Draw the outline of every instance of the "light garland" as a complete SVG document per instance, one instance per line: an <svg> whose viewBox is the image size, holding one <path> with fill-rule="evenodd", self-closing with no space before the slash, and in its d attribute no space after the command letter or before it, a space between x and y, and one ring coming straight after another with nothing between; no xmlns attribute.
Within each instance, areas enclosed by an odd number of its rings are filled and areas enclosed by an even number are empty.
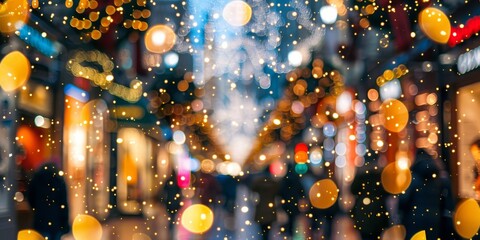
<svg viewBox="0 0 480 240"><path fill-rule="evenodd" d="M138 80L131 81L130 88L113 82L114 78L112 72L115 64L109 59L107 55L96 50L87 52L81 51L77 52L72 59L68 60L67 69L75 76L84 78L90 80L97 86L107 91L113 95L121 98L129 102L137 102L141 97L143 93L142 82ZM82 66L84 62L100 64L102 72L92 67Z"/></svg>
<svg viewBox="0 0 480 240"><path fill-rule="evenodd" d="M397 79L405 75L409 72L408 68L405 65L401 64L400 65L392 70L389 69L385 70L383 74L376 79L376 82L379 87L380 87L386 83L392 81L393 79Z"/></svg>
<svg viewBox="0 0 480 240"><path fill-rule="evenodd" d="M65 16L64 19L68 20L70 26L78 30L83 31L83 38L87 40L99 40L102 36L110 30L116 30L119 25L127 29L132 29L140 31L146 31L149 26L147 22L148 19L151 15L151 11L147 7L147 1L143 0L132 1L128 0L114 0L113 3L106 5L105 1L93 0L81 0L77 1L69 0L65 0L65 8L75 8L76 13L82 16ZM48 4L37 0L32 0L32 9L41 9L43 5L47 5Z"/></svg>

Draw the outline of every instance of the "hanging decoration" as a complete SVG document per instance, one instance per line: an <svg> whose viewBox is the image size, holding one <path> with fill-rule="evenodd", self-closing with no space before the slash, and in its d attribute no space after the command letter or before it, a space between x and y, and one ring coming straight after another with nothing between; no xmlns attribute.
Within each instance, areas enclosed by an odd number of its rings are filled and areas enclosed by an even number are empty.
<svg viewBox="0 0 480 240"><path fill-rule="evenodd" d="M130 82L130 88L117 83L113 82L114 78L113 74L114 64L107 55L96 50L87 52L81 51L77 52L67 63L67 69L75 76L84 78L90 80L97 86L107 91L113 95L130 102L137 102L141 97L143 93L142 82L136 79ZM85 63L96 64L101 65L101 70L97 70L96 68L89 66L84 66Z"/></svg>

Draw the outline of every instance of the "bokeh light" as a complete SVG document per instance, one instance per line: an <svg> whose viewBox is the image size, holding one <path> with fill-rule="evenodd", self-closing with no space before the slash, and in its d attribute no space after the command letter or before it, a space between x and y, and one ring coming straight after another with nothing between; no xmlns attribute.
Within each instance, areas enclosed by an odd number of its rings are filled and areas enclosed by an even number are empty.
<svg viewBox="0 0 480 240"><path fill-rule="evenodd" d="M323 127L323 131L324 135L328 137L332 137L335 136L336 132L336 126L331 122L327 122Z"/></svg>
<svg viewBox="0 0 480 240"><path fill-rule="evenodd" d="M29 78L31 71L31 67L30 62L24 54L18 51L13 51L4 57L0 63L0 86L6 91L13 91L20 87L24 85Z"/></svg>
<svg viewBox="0 0 480 240"><path fill-rule="evenodd" d="M179 55L177 53L173 52L170 52L166 54L164 58L164 62L166 66L167 67L172 68L176 67L179 61Z"/></svg>
<svg viewBox="0 0 480 240"><path fill-rule="evenodd" d="M321 148L318 147L313 149L310 152L310 160L312 164L320 164L322 162L323 158L323 154Z"/></svg>
<svg viewBox="0 0 480 240"><path fill-rule="evenodd" d="M394 99L389 99L384 101L380 107L380 113L381 117L384 122L384 125L386 129L392 132L399 132L403 130L406 126L408 122L409 118L409 113L405 105L401 101Z"/></svg>
<svg viewBox="0 0 480 240"><path fill-rule="evenodd" d="M322 6L320 10L320 16L323 23L328 24L333 24L337 19L338 12L336 7L332 5L325 5L327 6Z"/></svg>
<svg viewBox="0 0 480 240"><path fill-rule="evenodd" d="M299 163L295 165L295 172L298 174L305 174L308 170L308 165L304 163Z"/></svg>
<svg viewBox="0 0 480 240"><path fill-rule="evenodd" d="M228 2L225 6L223 10L223 14L222 15L226 22L231 25L234 26L243 26L247 24L250 20L252 15L252 10L249 4L243 1L236 0L234 1Z"/></svg>
<svg viewBox="0 0 480 240"><path fill-rule="evenodd" d="M443 44L447 43L450 37L451 29L451 25L449 20L445 13L438 9L433 7L428 7L420 12L418 22L419 20L419 25L421 30L432 40Z"/></svg>
<svg viewBox="0 0 480 240"><path fill-rule="evenodd" d="M20 230L17 235L17 240L45 240L45 238L40 234L34 230L30 229L26 229L24 230Z"/></svg>
<svg viewBox="0 0 480 240"><path fill-rule="evenodd" d="M102 227L98 220L93 217L89 215L81 214L80 214L75 217L72 227L72 231L73 235L76 240L100 240L102 237L103 232L102 231Z"/></svg>
<svg viewBox="0 0 480 240"><path fill-rule="evenodd" d="M0 32L5 33L9 33L13 32L21 27L27 20L29 12L28 0L7 0L0 3Z"/></svg>
<svg viewBox="0 0 480 240"><path fill-rule="evenodd" d="M325 179L318 181L310 188L309 193L309 198L312 205L317 208L324 209L331 207L336 201L338 196L338 189L334 181L330 179Z"/></svg>
<svg viewBox="0 0 480 240"><path fill-rule="evenodd" d="M293 50L288 53L288 58L289 64L293 66L293 67L297 67L301 65L302 63L303 57L301 52L297 50Z"/></svg>
<svg viewBox="0 0 480 240"><path fill-rule="evenodd" d="M424 230L420 231L413 235L410 239L411 240L427 240L426 232L427 231Z"/></svg>
<svg viewBox="0 0 480 240"><path fill-rule="evenodd" d="M160 24L152 27L146 32L144 40L145 40L145 45L148 51L155 53L163 53L167 52L172 49L176 41L176 34L171 27L164 25Z"/></svg>
<svg viewBox="0 0 480 240"><path fill-rule="evenodd" d="M454 225L455 229L460 236L464 238L469 239L473 237L478 232L480 225L480 209L478 203L475 199L470 198L462 201L457 205L454 216Z"/></svg>
<svg viewBox="0 0 480 240"><path fill-rule="evenodd" d="M304 152L308 152L308 148L307 144L303 143L299 143L295 145L295 150L294 148L295 153L302 151Z"/></svg>
<svg viewBox="0 0 480 240"><path fill-rule="evenodd" d="M185 133L184 132L180 130L176 130L173 134L173 139L175 143L180 145L185 143L186 139Z"/></svg>
<svg viewBox="0 0 480 240"><path fill-rule="evenodd" d="M384 189L388 192L393 194L397 194L401 193L407 189L411 183L412 177L410 170L407 168L402 168L398 166L395 162L391 162L383 170L381 176L381 182Z"/></svg>
<svg viewBox="0 0 480 240"><path fill-rule="evenodd" d="M213 223L214 219L214 215L211 209L205 205L199 204L195 204L188 207L183 213L181 217L181 223L184 228L193 233L202 233L208 231L211 227Z"/></svg>
<svg viewBox="0 0 480 240"><path fill-rule="evenodd" d="M402 225L394 225L384 231L381 236L381 240L404 239L405 239L406 235L406 228Z"/></svg>
<svg viewBox="0 0 480 240"><path fill-rule="evenodd" d="M306 163L308 159L308 155L307 152L303 151L298 151L300 152L295 153L295 162L298 163Z"/></svg>
<svg viewBox="0 0 480 240"><path fill-rule="evenodd" d="M277 177L281 177L285 175L287 170L286 166L285 165L282 161L278 160L274 160L270 165L270 169L269 170L272 175Z"/></svg>

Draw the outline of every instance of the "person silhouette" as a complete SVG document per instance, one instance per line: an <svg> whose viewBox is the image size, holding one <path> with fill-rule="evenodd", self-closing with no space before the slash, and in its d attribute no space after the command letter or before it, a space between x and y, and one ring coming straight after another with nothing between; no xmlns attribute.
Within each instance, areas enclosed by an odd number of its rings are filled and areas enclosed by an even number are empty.
<svg viewBox="0 0 480 240"><path fill-rule="evenodd" d="M287 170L286 174L281 181L280 186L280 196L282 200L282 208L288 217L287 222L284 227L287 237L292 237L294 232L294 228L298 215L300 214L299 203L301 199L305 198L305 194L303 188L301 184L299 184L301 181L299 175L295 172L293 163L287 163Z"/></svg>
<svg viewBox="0 0 480 240"><path fill-rule="evenodd" d="M269 171L269 166L262 173L262 174L253 180L251 190L259 194L259 199L257 204L255 207L255 214L254 218L256 222L260 225L261 231L262 239L267 240L269 239L269 234L273 224L276 220L277 216L276 205L275 203L277 194L279 189L279 183L274 180L271 175Z"/></svg>
<svg viewBox="0 0 480 240"><path fill-rule="evenodd" d="M177 221L177 214L181 207L182 195L181 189L178 183L178 176L175 170L172 169L170 177L166 180L163 189L160 189L158 199L159 197L159 202L163 203L166 211L169 218L169 235L173 240L174 234L174 228Z"/></svg>
<svg viewBox="0 0 480 240"><path fill-rule="evenodd" d="M365 156L366 160L364 166L359 168L353 181L350 187L351 192L355 197L355 204L351 211L351 215L353 218L356 228L360 233L363 240L378 239L383 231L389 226L389 214L387 209L386 200L388 194L381 185L381 175L382 169L378 162L378 155L373 152L370 152Z"/></svg>
<svg viewBox="0 0 480 240"><path fill-rule="evenodd" d="M69 210L67 198L67 189L65 181L56 166L54 162L47 162L39 167L39 168L34 174L28 189L27 192L28 201L33 211L33 228L45 237L52 240L60 240L62 235L67 233L70 231L69 218Z"/></svg>
<svg viewBox="0 0 480 240"><path fill-rule="evenodd" d="M416 154L415 161L411 167L412 177L412 181L408 189L399 198L399 209L402 214L402 223L405 227L407 232L406 239L410 239L417 232L425 230L427 239L436 239L442 236L442 226L447 226L441 221L445 211L451 211L453 204L447 204L450 197L449 190L446 186L440 175L441 171L441 162L435 159L423 149L419 149Z"/></svg>

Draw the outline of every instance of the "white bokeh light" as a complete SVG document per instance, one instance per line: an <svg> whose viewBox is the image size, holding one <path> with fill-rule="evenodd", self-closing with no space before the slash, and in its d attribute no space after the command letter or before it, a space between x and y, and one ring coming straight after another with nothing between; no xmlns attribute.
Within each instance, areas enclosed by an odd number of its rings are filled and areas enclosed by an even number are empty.
<svg viewBox="0 0 480 240"><path fill-rule="evenodd" d="M177 53L173 52L168 52L164 57L164 62L167 67L172 68L176 67L179 61L179 55Z"/></svg>
<svg viewBox="0 0 480 240"><path fill-rule="evenodd" d="M166 39L166 36L164 32L160 31L155 31L152 35L152 41L155 45L160 46L164 44Z"/></svg>
<svg viewBox="0 0 480 240"><path fill-rule="evenodd" d="M301 65L302 63L303 57L301 52L296 50L295 50L288 52L288 60L290 65L294 67L297 67Z"/></svg>
<svg viewBox="0 0 480 240"><path fill-rule="evenodd" d="M324 22L326 24L334 24L337 19L337 10L335 6L329 5L325 5L327 6L322 6L320 10L320 15L322 22Z"/></svg>
<svg viewBox="0 0 480 240"><path fill-rule="evenodd" d="M175 143L181 145L179 144L184 144L186 140L186 137L183 131L178 130L173 133L173 139Z"/></svg>

